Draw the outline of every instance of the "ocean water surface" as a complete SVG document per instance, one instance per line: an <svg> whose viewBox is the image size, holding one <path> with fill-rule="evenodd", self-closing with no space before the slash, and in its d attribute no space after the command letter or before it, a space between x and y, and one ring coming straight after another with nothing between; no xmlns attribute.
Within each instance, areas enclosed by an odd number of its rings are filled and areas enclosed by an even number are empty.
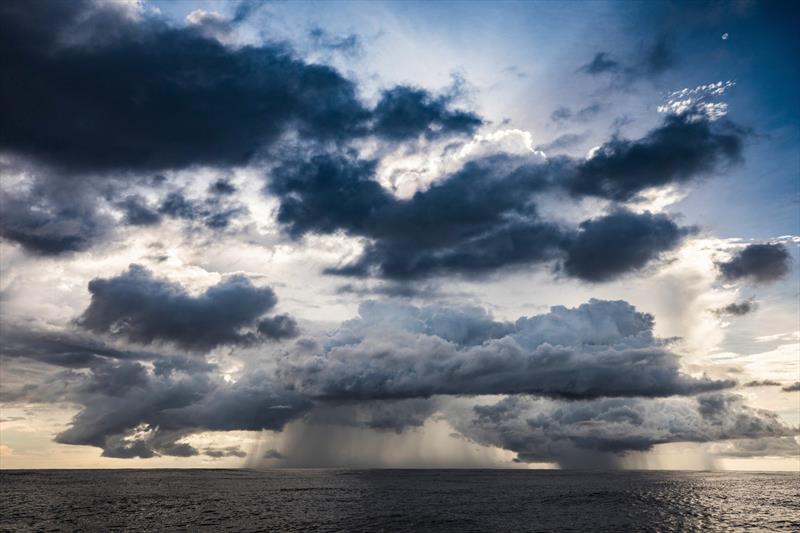
<svg viewBox="0 0 800 533"><path fill-rule="evenodd" d="M446 532L557 531L800 531L800 473L699 472L466 470L57 470L49 471L0 471L0 531L185 531L366 532L423 531Z"/></svg>

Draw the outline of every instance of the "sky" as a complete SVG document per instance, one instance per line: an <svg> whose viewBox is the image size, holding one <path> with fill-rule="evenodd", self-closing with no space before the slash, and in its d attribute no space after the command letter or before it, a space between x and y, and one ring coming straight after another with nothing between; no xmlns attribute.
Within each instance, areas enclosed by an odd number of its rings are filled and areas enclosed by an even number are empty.
<svg viewBox="0 0 800 533"><path fill-rule="evenodd" d="M800 141L798 12L787 2L418 2L18 1L0 2L0 106L0 468L303 467L426 467L800 470Z"/></svg>

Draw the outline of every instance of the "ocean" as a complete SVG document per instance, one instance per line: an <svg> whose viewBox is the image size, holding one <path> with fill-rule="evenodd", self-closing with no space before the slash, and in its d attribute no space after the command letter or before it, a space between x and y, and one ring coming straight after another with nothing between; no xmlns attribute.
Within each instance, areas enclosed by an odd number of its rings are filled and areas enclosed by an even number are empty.
<svg viewBox="0 0 800 533"><path fill-rule="evenodd" d="M408 532L601 531L800 531L800 473L617 471L429 470L55 470L47 471L0 471L0 531L135 531Z"/></svg>

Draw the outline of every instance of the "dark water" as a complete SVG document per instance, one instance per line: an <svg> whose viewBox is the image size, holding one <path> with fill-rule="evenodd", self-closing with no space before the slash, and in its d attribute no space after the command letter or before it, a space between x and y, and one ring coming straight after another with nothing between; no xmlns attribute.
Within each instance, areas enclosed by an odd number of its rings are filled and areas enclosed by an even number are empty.
<svg viewBox="0 0 800 533"><path fill-rule="evenodd" d="M194 531L445 531L449 532L554 531L800 531L800 475L794 473L578 472L463 470L286 470L264 471L232 470L119 470L111 471L5 471L0 474L0 530L25 531L189 530Z"/></svg>

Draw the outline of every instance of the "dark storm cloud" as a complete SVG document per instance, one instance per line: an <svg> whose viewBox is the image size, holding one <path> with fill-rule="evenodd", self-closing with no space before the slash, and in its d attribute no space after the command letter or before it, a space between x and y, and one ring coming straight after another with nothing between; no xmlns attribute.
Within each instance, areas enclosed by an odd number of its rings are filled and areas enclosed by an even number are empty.
<svg viewBox="0 0 800 533"><path fill-rule="evenodd" d="M106 215L98 212L92 201L86 198L86 192L78 188L69 193L60 187L54 187L46 180L41 180L34 183L29 191L12 193L0 190L0 235L3 239L17 243L30 253L42 256L55 256L66 253L85 251L94 244L106 238L113 226L113 220Z"/></svg>
<svg viewBox="0 0 800 533"><path fill-rule="evenodd" d="M408 198L397 198L379 184L375 177L377 161L359 159L352 153L301 153L286 159L274 169L267 190L279 198L278 220L294 239L307 233L328 234L340 232L367 239L362 255L351 263L326 270L333 274L406 280L446 274L482 275L504 267L568 261L560 271L590 281L605 281L640 269L666 251L673 250L692 229L680 227L664 215L634 214L620 209L605 217L586 221L575 230L540 218L535 197L546 192L566 190L574 197L597 196L614 201L629 201L648 188L683 183L720 170L739 159L743 133L731 124L683 116L668 116L662 125L636 141L614 138L585 161L560 156L542 163L500 154L469 161L463 167Z"/></svg>
<svg viewBox="0 0 800 533"><path fill-rule="evenodd" d="M293 338L299 335L299 328L295 320L289 315L284 314L262 319L258 322L257 330L263 337L275 340Z"/></svg>
<svg viewBox="0 0 800 533"><path fill-rule="evenodd" d="M592 301L577 308L555 307L548 313L511 322L497 321L481 308L416 307L394 303L369 302L362 306L360 318L343 323L339 329L316 340L305 339L280 357L275 375L249 369L231 383L215 367L191 365L189 359L125 359L112 352L92 361L83 372L49 378L16 393L2 392L4 401L69 402L83 406L68 429L57 436L58 443L98 446L107 457L190 456L208 452L185 443L185 438L201 431L281 430L287 422L303 417L307 424L400 432L422 425L438 412L468 439L518 452L520 460L545 460L575 467L579 458L613 457L631 450L644 451L659 443L786 436L792 432L770 413L747 408L735 395L707 392L734 386L733 382L690 377L680 372L678 358L653 334L654 318L621 301ZM490 406L452 410L440 395L468 396L478 394L520 394ZM226 450L213 448L211 456L226 455Z"/></svg>
<svg viewBox="0 0 800 533"><path fill-rule="evenodd" d="M782 383L772 380L754 380L744 384L743 387L759 387L776 386L780 386Z"/></svg>
<svg viewBox="0 0 800 533"><path fill-rule="evenodd" d="M378 183L371 179L377 162L357 160L354 154L333 155L323 154L304 159L299 157L285 162L274 171L268 186L270 192L282 200L277 216L278 221L285 225L292 236L299 237L308 232L330 234L342 229L357 233L367 232L367 223L371 213L394 201L393 196Z"/></svg>
<svg viewBox="0 0 800 533"><path fill-rule="evenodd" d="M151 208L141 196L135 195L130 195L117 205L123 210L126 223L130 225L141 226L145 226L158 224L161 220L159 212Z"/></svg>
<svg viewBox="0 0 800 533"><path fill-rule="evenodd" d="M75 390L85 381L84 373L72 370L60 370L53 372L44 372L32 365L21 364L17 362L10 364L8 360L3 359L3 379L0 383L0 402L11 404L54 403L72 402Z"/></svg>
<svg viewBox="0 0 800 533"><path fill-rule="evenodd" d="M320 139L343 139L361 129L369 114L357 98L355 85L327 66L305 64L279 46L228 48L192 27L174 28L153 17L134 22L110 6L96 8L92 2L62 2L55 9L50 2L8 2L0 8L0 51L6 76L15 83L4 85L0 97L4 113L0 147L78 171L176 169L199 164L228 166L245 163L264 145L276 139L290 123L302 135Z"/></svg>
<svg viewBox="0 0 800 533"><path fill-rule="evenodd" d="M6 358L24 358L52 365L69 368L86 368L102 362L107 359L122 360L152 360L162 357L158 353L117 349L87 335L66 331L47 331L28 328L12 324L4 324L0 354Z"/></svg>
<svg viewBox="0 0 800 533"><path fill-rule="evenodd" d="M205 373L216 371L216 366L203 360L146 351L135 351L116 348L79 332L34 329L18 324L4 324L0 354L0 363L4 368L4 378L0 384L1 401L35 403L74 402L77 392L83 395L106 394L114 395L125 391L129 387L142 383L144 367L137 363L142 362L152 366L154 374L160 376L171 376L174 372Z"/></svg>
<svg viewBox="0 0 800 533"><path fill-rule="evenodd" d="M427 298L442 296L442 292L440 288L432 284L422 284L417 282L409 283L387 282L389 283L379 283L374 285L364 284L355 284L349 283L341 285L335 289L337 294L353 294L361 296L385 296L391 298L412 298L416 297Z"/></svg>
<svg viewBox="0 0 800 533"><path fill-rule="evenodd" d="M784 392L795 392L800 391L800 381L784 386L781 390Z"/></svg>
<svg viewBox="0 0 800 533"><path fill-rule="evenodd" d="M242 215L247 214L248 210L239 203L227 201L223 198L229 196L236 189L230 189L230 185L225 182L218 181L210 187L212 195L203 202L190 199L180 192L170 192L163 200L159 208L159 213L172 218L180 219L191 222L199 221L208 228L220 230L229 226L232 220Z"/></svg>
<svg viewBox="0 0 800 533"><path fill-rule="evenodd" d="M450 109L453 95L447 94L436 98L423 89L407 86L398 86L383 92L375 108L373 132L380 137L397 141L409 139L422 135L431 138L454 134L470 134L483 124L483 120L474 113Z"/></svg>
<svg viewBox="0 0 800 533"><path fill-rule="evenodd" d="M641 139L632 141L616 137L602 145L589 159L578 164L576 172L567 179L566 188L573 194L579 196L596 196L619 201L629 200L647 188L687 182L700 176L718 172L739 161L741 157L744 132L732 124L723 120L712 122L704 119L696 120L689 112L681 115L668 115L661 126L649 132Z"/></svg>
<svg viewBox="0 0 800 533"><path fill-rule="evenodd" d="M588 466L580 460L598 461L609 460L631 451L646 451L658 444L673 442L707 442L730 439L792 436L793 430L783 425L774 413L747 407L740 396L726 393L709 393L693 398L648 399L644 398L611 398L592 401L562 402L523 396L509 397L493 405L476 406L471 416L467 414L454 421L454 426L466 436L480 443L493 445L517 452L523 461L557 461L563 466Z"/></svg>
<svg viewBox="0 0 800 533"><path fill-rule="evenodd" d="M666 216L646 212L642 214L621 210L606 216L581 223L577 235L567 249L567 257L564 263L564 271L571 276L587 281L600 282L616 278L623 274L643 268L661 254L677 247L685 236L692 232L692 228L681 228Z"/></svg>
<svg viewBox="0 0 800 533"><path fill-rule="evenodd" d="M14 84L3 86L0 101L8 111L0 138L0 148L55 165L66 172L119 173L208 165L226 167L245 163L269 150L278 158L267 190L281 200L277 219L295 239L309 233L342 233L367 239L363 255L354 262L327 270L332 273L406 280L446 274L484 275L503 267L562 262L596 221L587 221L584 231L562 227L539 216L534 196L542 191L565 188L575 196L594 195L617 201L629 200L646 188L684 181L715 170L739 156L741 132L729 125L674 116L639 142L614 138L587 161L562 158L535 164L500 155L471 163L409 199L399 199L375 181L376 160L360 160L346 149L351 141L371 135L386 143L469 134L485 122L477 114L452 107L459 94L458 85L438 95L407 85L384 89L373 109L360 101L356 85L329 67L304 63L284 48L272 45L229 48L194 27L173 28L157 17L143 16L137 21L122 15L117 8L80 2L66 3L53 10L44 2L6 2L0 10L0 53ZM94 208L73 209L61 202L44 210L27 208L24 197L0 221L2 235L40 253L53 254L87 249L107 234L112 225ZM157 212L133 194L114 202L130 225L149 225L165 216L202 224L213 230L225 230L244 209L222 201L230 190L222 180L212 186L211 197L202 202L174 190L162 199ZM665 224L650 225L658 233L608 251L612 256L628 258L598 277L608 278L641 268L637 257L655 258L675 245L664 233ZM311 151L286 160L273 143L289 131ZM573 114L580 120L598 112L600 104L589 105ZM576 267L560 270L582 276L585 270ZM334 140L340 153L324 154ZM634 250L642 242L648 250Z"/></svg>
<svg viewBox="0 0 800 533"><path fill-rule="evenodd" d="M411 306L370 303L361 306L359 319L346 322L335 335L320 344L298 343L293 353L281 360L277 374L279 381L311 397L333 400L354 399L363 400L426 397L437 395L513 394L526 393L576 399L609 396L664 396L693 394L734 386L733 382L689 377L679 371L678 357L652 336L653 316L638 312L626 302L593 301L574 309L555 307L548 314L519 319L513 324L494 321L481 309L418 308Z"/></svg>
<svg viewBox="0 0 800 533"><path fill-rule="evenodd" d="M277 218L295 238L307 233L334 233L341 230L373 240L357 263L329 271L341 274L366 275L372 271L383 277L398 279L411 279L435 273L456 272L483 272L506 265L543 260L554 256L553 247L563 239L558 227L539 220L526 197L533 191L546 187L547 168L530 167L503 155L469 163L459 172L408 199L397 199L374 180L375 162L359 160L348 154L324 154L293 162L287 162L275 170L268 189L282 199Z"/></svg>
<svg viewBox="0 0 800 533"><path fill-rule="evenodd" d="M83 390L86 394L100 394L108 396L124 396L132 388L145 386L148 382L148 375L144 366L135 361L121 361L114 363L103 362L93 366L91 375Z"/></svg>
<svg viewBox="0 0 800 533"><path fill-rule="evenodd" d="M436 97L421 89L403 86L386 90L374 111L360 102L356 85L329 66L304 63L283 46L269 45L228 48L207 33L209 22L219 26L219 19L184 27L171 27L163 20L149 15L136 20L124 15L118 7L85 1L61 2L55 8L49 1L5 1L0 9L0 55L6 77L15 81L1 86L0 104L4 110L0 139L0 149L18 153L73 171L92 172L174 169L196 165L227 166L243 164L290 129L302 138L320 141L346 141L371 132L388 140L471 132L483 122L474 113L451 110L452 95Z"/></svg>
<svg viewBox="0 0 800 533"><path fill-rule="evenodd" d="M743 316L755 311L759 306L752 299L747 301L739 302L734 302L723 307L711 310L713 313L719 316Z"/></svg>
<svg viewBox="0 0 800 533"><path fill-rule="evenodd" d="M159 212L170 217L192 220L200 217L205 214L198 205L188 200L182 193L176 192L170 192L164 199L159 208Z"/></svg>
<svg viewBox="0 0 800 533"><path fill-rule="evenodd" d="M105 333L125 338L136 343L170 342L187 350L206 351L223 344L248 344L258 341L261 336L275 339L296 334L296 326L289 316L260 318L275 307L278 300L271 288L256 287L243 275L229 276L197 296L192 296L179 284L155 277L145 267L133 264L126 273L107 279L96 278L89 283L91 303L77 321L80 326L95 333Z"/></svg>
<svg viewBox="0 0 800 533"><path fill-rule="evenodd" d="M69 428L56 436L58 443L87 445L101 448L105 457L152 457L158 455L191 456L199 452L180 439L192 433L204 431L263 430L280 430L289 421L302 415L311 406L308 401L275 385L265 374L254 372L230 384L219 375L202 372L177 372L162 376L148 372L138 363L107 364L101 372L96 367L85 380L70 392L70 401L84 406ZM116 387L104 386L93 388L94 383L117 383Z"/></svg>
<svg viewBox="0 0 800 533"><path fill-rule="evenodd" d="M786 275L790 269L791 258L788 249L781 243L773 244L751 244L739 251L729 260L718 264L722 278L727 281L736 281L741 280L759 283L764 283L776 281Z"/></svg>
<svg viewBox="0 0 800 533"><path fill-rule="evenodd" d="M209 192L213 194L220 195L230 195L236 192L237 188L226 179L219 179L212 184L209 188Z"/></svg>

